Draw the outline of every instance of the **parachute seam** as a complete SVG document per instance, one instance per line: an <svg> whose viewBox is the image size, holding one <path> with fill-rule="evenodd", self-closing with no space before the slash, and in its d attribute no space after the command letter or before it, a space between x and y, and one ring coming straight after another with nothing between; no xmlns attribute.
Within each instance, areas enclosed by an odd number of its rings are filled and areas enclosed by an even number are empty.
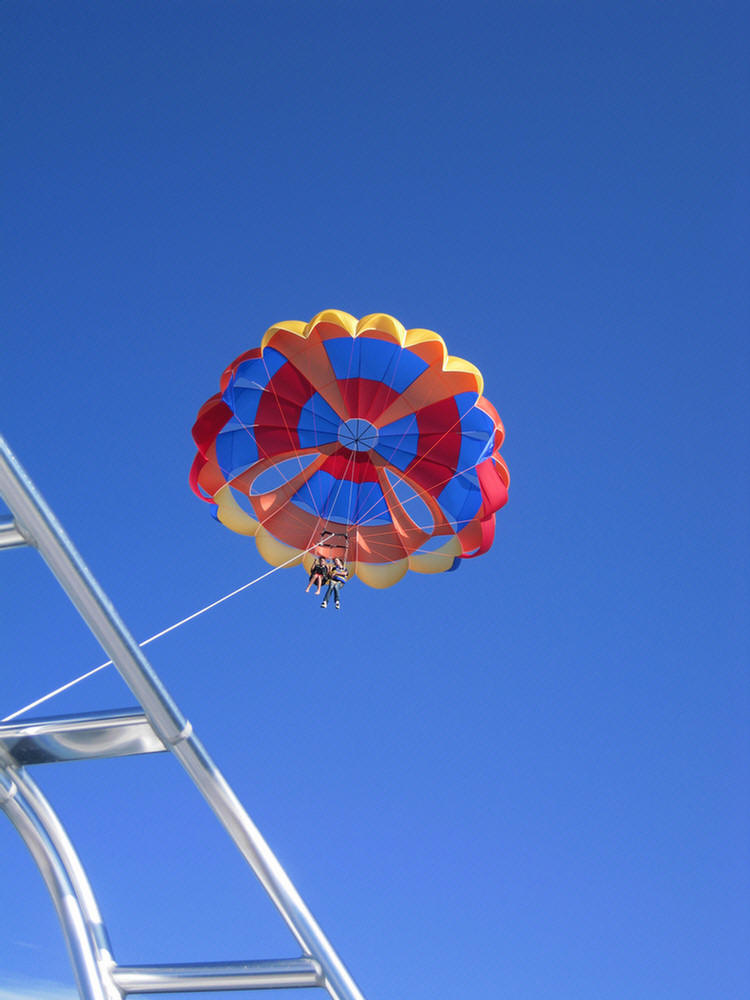
<svg viewBox="0 0 750 1000"><path fill-rule="evenodd" d="M281 418L290 441L292 441L291 433L281 406L279 401L279 397L273 382L273 377L269 374L267 386L270 386L275 401ZM320 517L320 513L317 509L309 483L309 478L304 480L304 484L308 491L313 508ZM295 371L304 378L307 383L311 385L310 380L300 372L296 365L285 355L281 355L285 358L285 364L290 364ZM297 448L295 456L297 459L300 469L300 473L304 473L305 468L302 464L299 454L299 448ZM264 358L261 354L261 356L268 375L268 369ZM299 432L297 432L297 437L299 442ZM309 337L307 346L309 347ZM257 444L257 434L255 438Z"/></svg>
<svg viewBox="0 0 750 1000"><path fill-rule="evenodd" d="M269 388L276 404L283 426L292 444L291 432L285 419L272 378L263 352L258 359L263 365L267 378L266 385L261 388L261 393L267 392ZM263 458L272 460L276 457L262 447L256 434L252 433L251 427L237 414L236 409L232 406L232 413L234 418L252 441ZM309 467L302 464L300 454L303 449L298 448L290 450L290 457L297 460L300 469L300 473L304 473ZM280 462L274 461L273 468L286 486L292 481L293 477L287 478L280 468ZM309 480L305 479L304 483L310 495L311 505L320 520L320 515L309 485ZM309 383L309 380L286 355L282 355L287 363L291 365L297 373ZM236 371L232 374L232 386L235 382ZM290 502L290 498L278 509L282 509ZM316 449L319 455L320 450Z"/></svg>

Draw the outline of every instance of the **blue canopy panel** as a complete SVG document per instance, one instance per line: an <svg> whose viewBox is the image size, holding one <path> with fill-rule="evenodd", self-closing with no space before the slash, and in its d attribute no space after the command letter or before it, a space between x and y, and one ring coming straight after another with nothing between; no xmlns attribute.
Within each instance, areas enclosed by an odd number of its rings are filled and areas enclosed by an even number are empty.
<svg viewBox="0 0 750 1000"><path fill-rule="evenodd" d="M221 397L248 425L254 424L258 401L262 392L267 390L268 383L284 364L288 363L288 358L272 348L266 348L261 358L248 359L239 365ZM250 390L250 394L245 398L246 390ZM253 410L253 399L257 400Z"/></svg>
<svg viewBox="0 0 750 1000"><path fill-rule="evenodd" d="M437 500L449 521L457 532L467 526L479 512L482 502L482 498L477 472L473 468L470 472L462 473L455 476L450 480L438 496Z"/></svg>
<svg viewBox="0 0 750 1000"><path fill-rule="evenodd" d="M485 412L472 405L471 409L462 414L461 421L461 445L457 467L459 473L474 467L490 456L493 452L495 430L493 421ZM470 392L461 396L474 396Z"/></svg>
<svg viewBox="0 0 750 1000"><path fill-rule="evenodd" d="M392 520L379 483L371 481L357 483L346 480L339 480L322 470L317 470L290 500L303 510L323 519L344 524L388 524Z"/></svg>
<svg viewBox="0 0 750 1000"><path fill-rule="evenodd" d="M215 439L215 448L217 461L226 480L230 480L258 461L259 456L255 437L251 430L233 416L224 426Z"/></svg>
<svg viewBox="0 0 750 1000"><path fill-rule="evenodd" d="M378 440L375 450L382 458L403 472L417 455L419 440L418 425L416 416L412 414L392 422L380 429Z"/></svg>
<svg viewBox="0 0 750 1000"><path fill-rule="evenodd" d="M336 442L339 428L341 421L338 415L319 393L315 393L301 409L297 428L301 448L307 448L320 447L324 445Z"/></svg>
<svg viewBox="0 0 750 1000"><path fill-rule="evenodd" d="M345 337L327 340L324 345L336 378L342 380L358 378L379 382L400 393L410 386L428 367L427 362L396 344L363 336L355 339Z"/></svg>

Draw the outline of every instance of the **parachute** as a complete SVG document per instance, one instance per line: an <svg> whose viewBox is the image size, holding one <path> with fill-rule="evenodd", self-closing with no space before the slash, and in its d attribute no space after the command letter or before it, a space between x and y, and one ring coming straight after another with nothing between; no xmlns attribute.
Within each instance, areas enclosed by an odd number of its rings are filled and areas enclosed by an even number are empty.
<svg viewBox="0 0 750 1000"><path fill-rule="evenodd" d="M407 330L389 314L372 314L359 320L343 311L326 310L307 323L295 321L276 324L266 332L259 347L242 353L222 374L219 391L201 407L192 431L198 449L189 478L195 494L212 505L214 517L231 530L254 538L259 554L272 566L304 563L309 571L314 553L345 555L351 574L373 588L395 585L408 571L439 573L457 568L461 561L487 552L494 538L495 514L506 502L510 474L499 452L505 433L495 408L484 398L482 374L472 363L450 356L440 335L425 329Z"/></svg>

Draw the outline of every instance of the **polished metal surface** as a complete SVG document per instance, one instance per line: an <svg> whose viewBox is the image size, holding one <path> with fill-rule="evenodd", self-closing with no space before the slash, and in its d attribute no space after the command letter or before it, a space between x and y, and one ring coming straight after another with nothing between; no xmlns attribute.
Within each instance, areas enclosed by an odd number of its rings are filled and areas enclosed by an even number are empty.
<svg viewBox="0 0 750 1000"><path fill-rule="evenodd" d="M153 730L144 713L128 709L68 716L48 717L0 725L0 744L15 763L21 766L83 759L115 757L164 751L167 749Z"/></svg>
<svg viewBox="0 0 750 1000"><path fill-rule="evenodd" d="M37 787L24 770L4 766L0 764L0 805L21 836L38 866L55 906L69 953L80 996L84 1000L121 1000L121 995L111 978L111 969L114 964L106 930L84 871L62 826Z"/></svg>
<svg viewBox="0 0 750 1000"><path fill-rule="evenodd" d="M334 1000L364 1000L363 996L260 833L170 697L143 654L57 521L4 441L0 436L0 494L14 515L23 533L38 550L136 697L159 740L173 752L210 805L261 882L302 948L304 956L315 959L321 970L319 983Z"/></svg>
<svg viewBox="0 0 750 1000"><path fill-rule="evenodd" d="M187 724L110 602L95 580L56 519L11 451L4 439L0 435L0 495L13 514L21 531L37 549L91 630L112 660L150 719L157 733L168 743L180 738Z"/></svg>
<svg viewBox="0 0 750 1000"><path fill-rule="evenodd" d="M314 960L306 958L297 959L220 963L173 965L159 965L138 967L118 966L113 975L115 983L127 994L146 993L163 993L232 990L276 989L298 987L304 988L324 986L321 968Z"/></svg>
<svg viewBox="0 0 750 1000"><path fill-rule="evenodd" d="M13 520L4 519L0 519L0 548L6 548L22 546L29 544L27 540L18 528Z"/></svg>

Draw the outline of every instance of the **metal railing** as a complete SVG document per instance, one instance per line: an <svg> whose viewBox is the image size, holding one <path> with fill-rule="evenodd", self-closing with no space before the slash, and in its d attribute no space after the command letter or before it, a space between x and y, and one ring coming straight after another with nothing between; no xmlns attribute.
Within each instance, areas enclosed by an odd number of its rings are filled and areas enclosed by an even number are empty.
<svg viewBox="0 0 750 1000"><path fill-rule="evenodd" d="M0 805L24 840L37 863L57 909L82 1000L119 1000L128 994L320 987L334 1000L365 1000L257 828L165 689L157 675L3 438L0 436L0 493L13 518L0 521L0 548L29 545L37 549L140 704L143 712L113 711L0 724ZM148 966L118 966L85 871L62 824L26 770L29 765L161 751L171 751L190 776L270 896L302 950L302 957L276 960Z"/></svg>

